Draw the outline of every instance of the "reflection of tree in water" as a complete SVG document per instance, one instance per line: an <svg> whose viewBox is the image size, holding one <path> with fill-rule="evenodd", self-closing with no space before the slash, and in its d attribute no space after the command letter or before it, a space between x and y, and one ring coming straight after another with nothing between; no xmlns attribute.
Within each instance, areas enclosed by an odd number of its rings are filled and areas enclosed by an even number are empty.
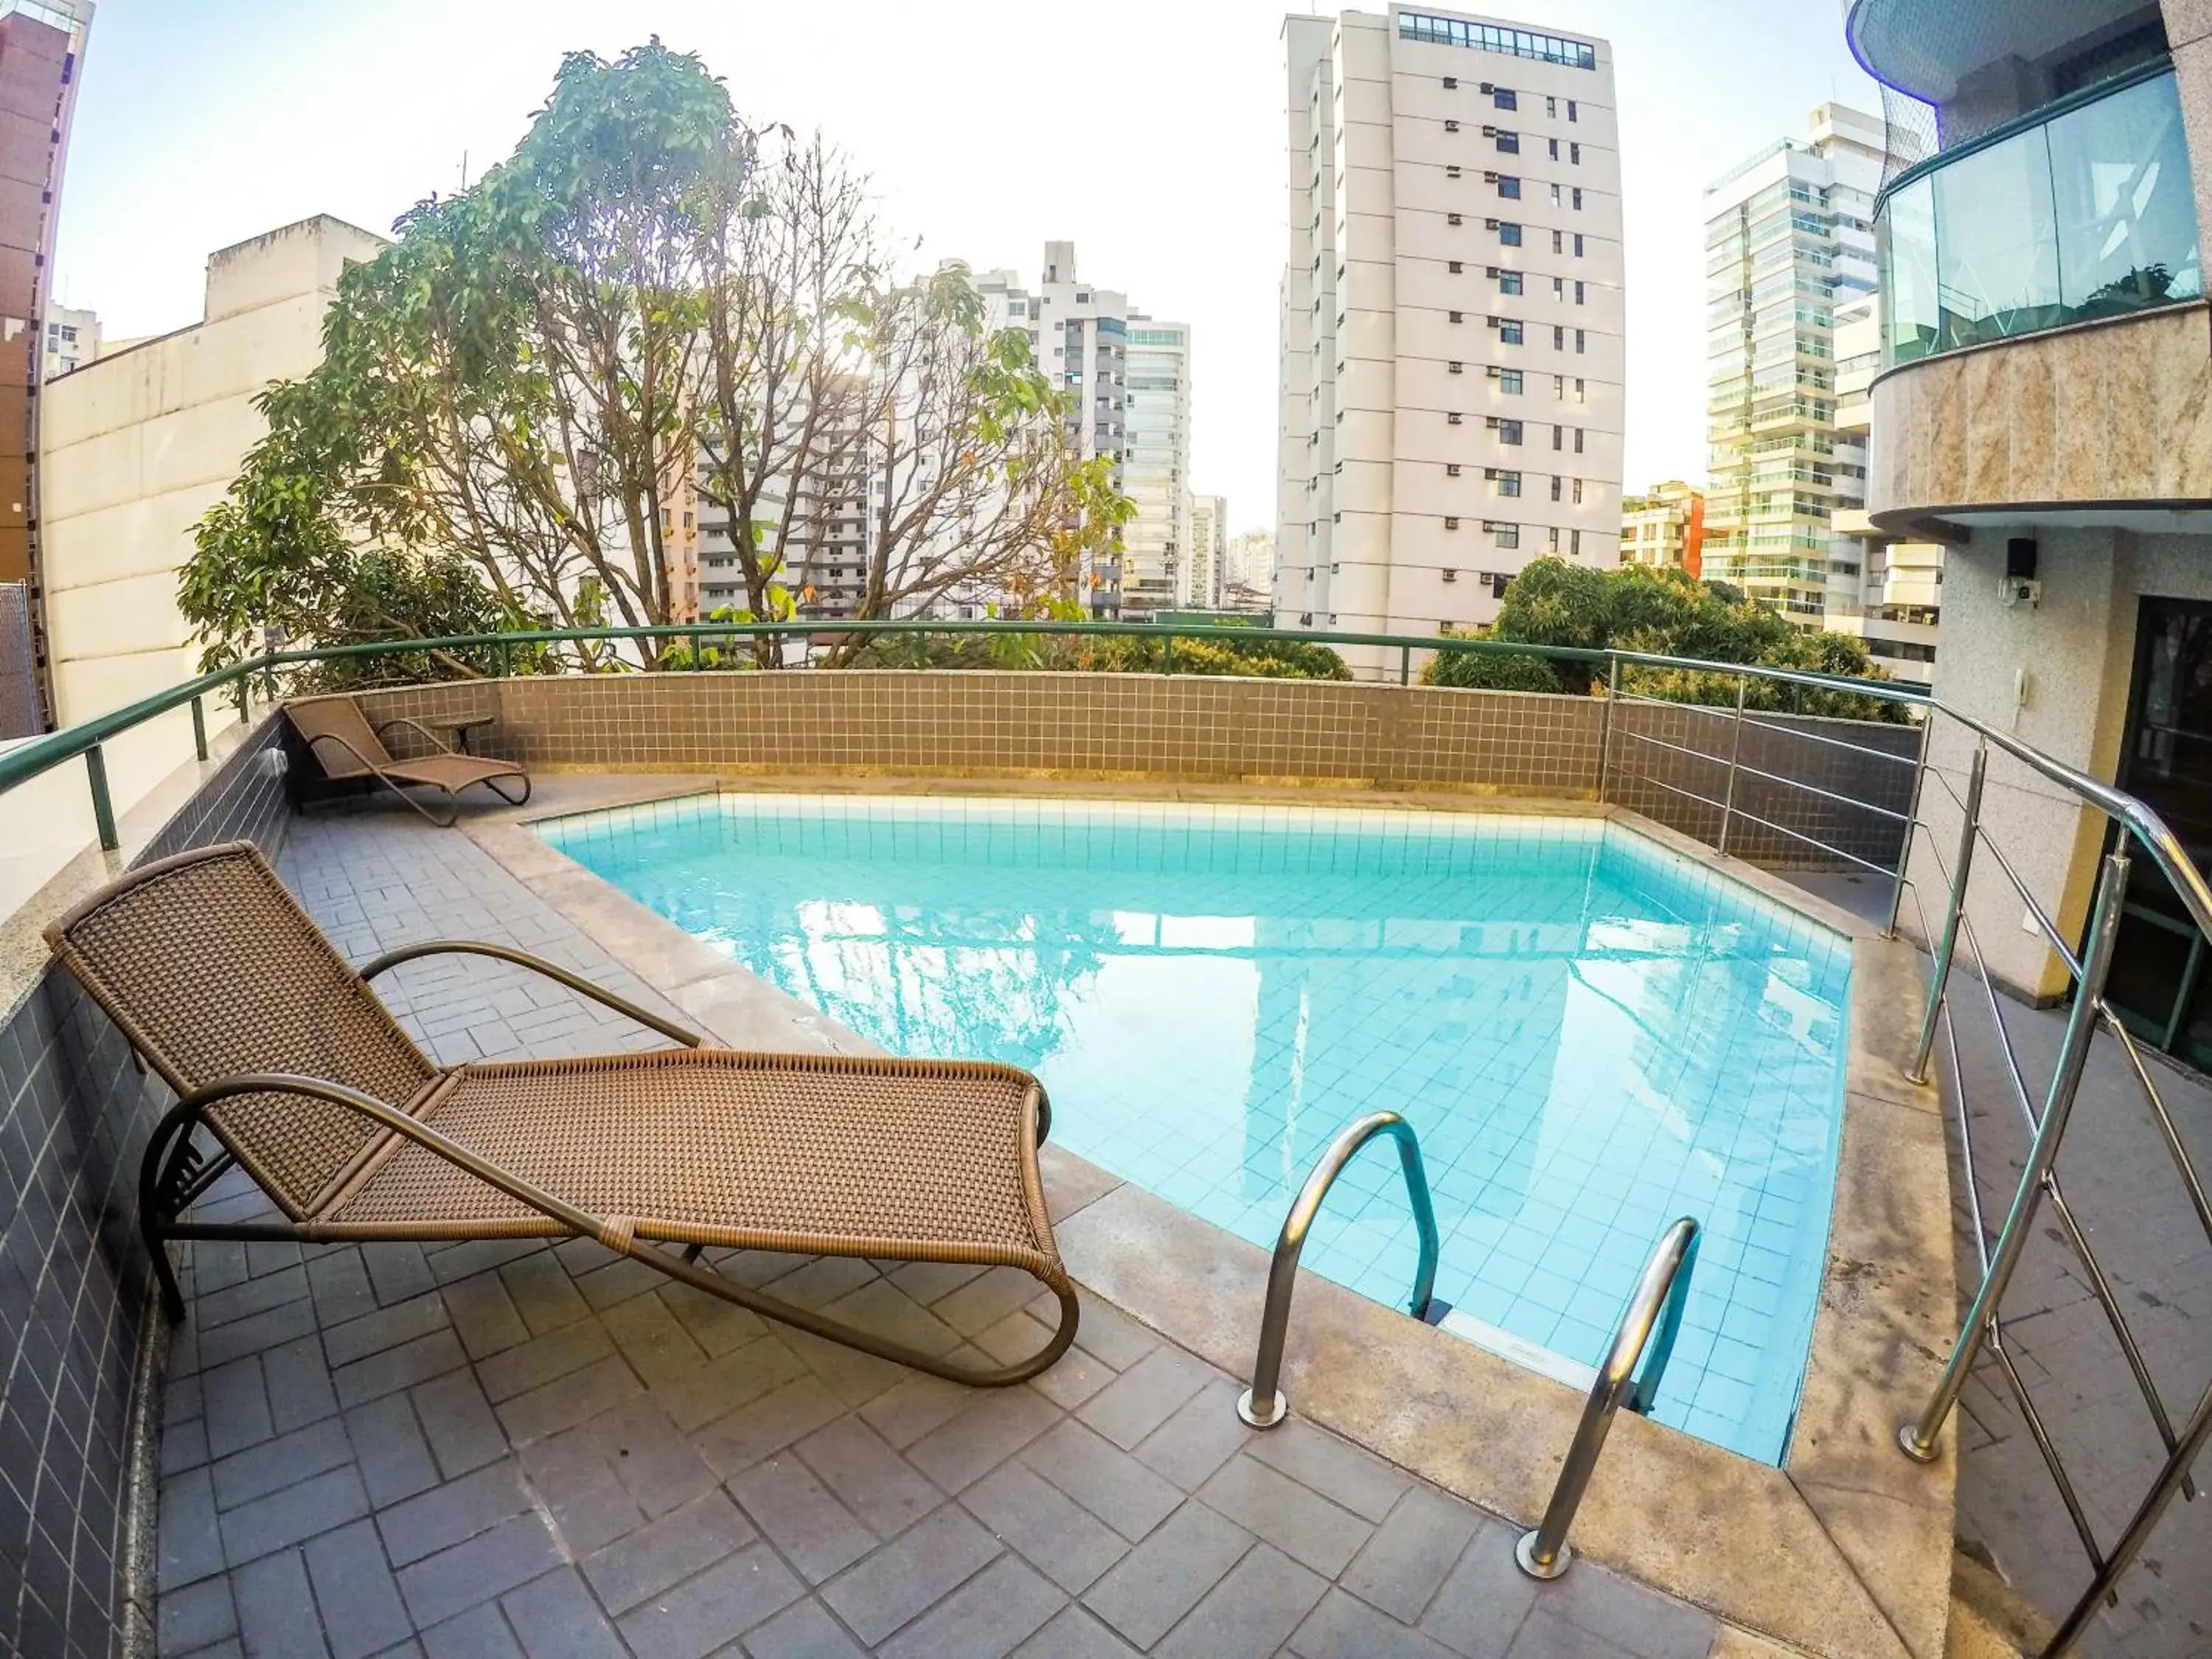
<svg viewBox="0 0 2212 1659"><path fill-rule="evenodd" d="M1057 1050L1067 1032L1067 1008L1084 996L1117 936L1110 918L1080 911L1015 907L890 906L857 901L723 899L711 905L710 928L746 966L840 1022L902 1054L981 1057L1034 1067Z"/></svg>

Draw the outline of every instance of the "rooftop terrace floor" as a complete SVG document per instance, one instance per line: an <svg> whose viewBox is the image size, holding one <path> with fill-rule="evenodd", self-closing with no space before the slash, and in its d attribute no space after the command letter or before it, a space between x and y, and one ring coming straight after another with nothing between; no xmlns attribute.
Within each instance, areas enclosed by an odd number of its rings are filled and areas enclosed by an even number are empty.
<svg viewBox="0 0 2212 1659"><path fill-rule="evenodd" d="M1514 1527L1307 1423L1255 1434L1233 1417L1237 1382L1095 1298L1086 1298L1076 1350L1029 1385L973 1392L774 1326L583 1241L429 1246L195 1245L186 1265L190 1315L174 1337L161 1450L159 1646L162 1656L663 1656L1158 1654L1679 1659L1783 1652L1590 1561L1540 1589L1511 1566ZM678 1012L471 840L376 806L295 819L278 866L308 908L353 958L425 937L477 937L539 952L665 1012ZM1034 1281L997 1271L731 1253L723 1271L975 1361L1032 1351L1041 1339ZM657 1036L499 963L416 963L393 976L393 1011L441 1063L657 1045ZM1059 1223L1099 1195L1066 1165L1048 1162L1048 1202ZM243 1220L264 1202L234 1172L201 1209Z"/></svg>

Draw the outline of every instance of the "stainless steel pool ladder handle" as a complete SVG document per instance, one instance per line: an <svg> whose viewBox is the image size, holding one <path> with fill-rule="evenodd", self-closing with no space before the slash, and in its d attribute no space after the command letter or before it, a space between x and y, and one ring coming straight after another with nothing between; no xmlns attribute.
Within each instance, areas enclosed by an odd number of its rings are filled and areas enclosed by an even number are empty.
<svg viewBox="0 0 2212 1659"><path fill-rule="evenodd" d="M1359 1119L1341 1133L1316 1164L1289 1212L1273 1250L1252 1383L1237 1401L1237 1414L1250 1427L1265 1429L1282 1422L1287 1413L1287 1401L1279 1385L1287 1324L1299 1257L1310 1229L1329 1188L1346 1165L1367 1142L1387 1133L1395 1140L1419 1237L1420 1253L1409 1310L1416 1318L1425 1317L1431 1302L1440 1246L1430 1190L1415 1132L1398 1113L1383 1110Z"/></svg>
<svg viewBox="0 0 2212 1659"><path fill-rule="evenodd" d="M1573 1557L1565 1540L1588 1486L1616 1412L1624 1402L1638 1413L1649 1413L1674 1343L1695 1261L1700 1226L1694 1218L1676 1219L1660 1240L1622 1316L1610 1349L1591 1389L1551 1499L1540 1525L1522 1535L1514 1550L1517 1565L1528 1576L1547 1581L1565 1572ZM1640 1380L1636 1372L1649 1345L1651 1360Z"/></svg>

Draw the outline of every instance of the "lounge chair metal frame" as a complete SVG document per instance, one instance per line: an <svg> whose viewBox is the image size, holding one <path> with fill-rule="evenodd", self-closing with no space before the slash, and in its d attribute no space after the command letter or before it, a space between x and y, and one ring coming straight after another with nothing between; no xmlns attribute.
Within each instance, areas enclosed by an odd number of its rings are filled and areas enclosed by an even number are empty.
<svg viewBox="0 0 2212 1659"><path fill-rule="evenodd" d="M457 752L417 720L403 715L371 724L351 693L294 699L286 710L295 731L331 783L382 784L436 827L449 828L459 819L460 791L480 783L510 806L528 803L532 781L521 766ZM383 741L386 732L402 727L413 731L430 747L429 764L392 757ZM310 708L343 703L351 709L357 729L351 732L311 727ZM429 787L444 793L447 807L442 817L408 791ZM501 780L520 779L520 793L513 793ZM324 750L325 745L334 745L339 762ZM295 796L295 809L303 803L304 794ZM454 781L440 778L438 772L450 773Z"/></svg>
<svg viewBox="0 0 2212 1659"><path fill-rule="evenodd" d="M545 960L505 946L466 940L434 940L390 950L354 971L330 956L384 1021L390 1021L368 982L395 966L428 955L461 954L493 957L538 973L666 1036L699 1055L700 1064L868 1079L980 1080L1026 1086L1021 1104L1025 1189L1041 1231L1042 1259L993 1262L990 1247L952 1243L936 1248L885 1249L882 1240L846 1241L811 1235L793 1246L825 1254L1018 1266L1054 1291L1060 1307L1059 1324L1042 1349L1018 1363L989 1369L971 1368L842 1322L730 1279L699 1261L708 1240L684 1236L728 1228L660 1224L593 1212L441 1132L431 1120L436 1108L475 1067L436 1068L414 1050L432 1079L401 1106L338 1080L272 1068L193 1079L132 1011L98 963L80 949L73 931L136 890L211 860L241 860L256 867L282 904L321 936L250 843L233 842L152 862L90 896L46 930L52 949L179 1097L156 1123L142 1157L137 1214L169 1320L181 1320L185 1310L167 1241L432 1242L565 1234L589 1238L684 1283L768 1318L877 1357L973 1387L1001 1387L1021 1382L1051 1366L1073 1343L1079 1315L1078 1298L1052 1245L1034 1158L1050 1127L1050 1108L1041 1085L1015 1068L981 1062L905 1060L860 1056L774 1055L706 1048L702 1036ZM534 1212L543 1221L483 1224L424 1218L419 1226L384 1221L352 1224L315 1213L285 1221L218 1223L181 1218L225 1172L241 1163L237 1131L209 1114L242 1096L318 1102L366 1121L386 1157L403 1142L429 1153ZM248 1158L246 1170L283 1208L292 1207ZM611 1058L568 1063L574 1071L619 1062ZM204 1127L220 1143L211 1153L195 1140ZM654 1054L620 1057L649 1066Z"/></svg>

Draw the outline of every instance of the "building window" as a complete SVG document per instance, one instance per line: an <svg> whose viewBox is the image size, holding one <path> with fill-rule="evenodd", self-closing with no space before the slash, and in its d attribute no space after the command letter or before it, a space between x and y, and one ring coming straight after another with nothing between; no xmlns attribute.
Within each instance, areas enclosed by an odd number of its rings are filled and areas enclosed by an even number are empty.
<svg viewBox="0 0 2212 1659"><path fill-rule="evenodd" d="M1581 306L1586 304L1586 284L1583 280L1577 280L1575 283L1575 304Z"/></svg>
<svg viewBox="0 0 2212 1659"><path fill-rule="evenodd" d="M1555 229L1552 234L1553 240L1553 251L1555 254L1563 252L1563 233Z"/></svg>
<svg viewBox="0 0 2212 1659"><path fill-rule="evenodd" d="M1578 427L1574 431L1574 452L1579 454L1584 452L1584 429Z"/></svg>
<svg viewBox="0 0 2212 1659"><path fill-rule="evenodd" d="M1518 369L1496 369L1492 372L1498 380L1501 392L1509 395L1521 395L1523 391L1523 372Z"/></svg>
<svg viewBox="0 0 2212 1659"><path fill-rule="evenodd" d="M1502 573L1482 573L1482 577L1492 598L1502 600L1511 580L1511 574Z"/></svg>
<svg viewBox="0 0 2212 1659"><path fill-rule="evenodd" d="M1578 376L1574 382L1574 400L1579 404L1586 403L1586 381Z"/></svg>
<svg viewBox="0 0 2212 1659"><path fill-rule="evenodd" d="M1448 320L1453 324L1459 324L1464 321L1464 313L1460 311L1455 310L1448 313Z"/></svg>
<svg viewBox="0 0 2212 1659"><path fill-rule="evenodd" d="M1571 165L1581 165L1580 144L1577 143L1570 145L1570 156Z"/></svg>
<svg viewBox="0 0 2212 1659"><path fill-rule="evenodd" d="M1582 550L1581 542L1582 538L1582 532L1578 529L1571 531L1571 543L1570 549L1571 556L1578 557Z"/></svg>
<svg viewBox="0 0 2212 1659"><path fill-rule="evenodd" d="M1462 167L1455 163L1446 166L1445 171L1448 179L1459 179L1462 175Z"/></svg>
<svg viewBox="0 0 2212 1659"><path fill-rule="evenodd" d="M1565 395L1565 376L1554 374L1554 398L1564 401Z"/></svg>
<svg viewBox="0 0 2212 1659"><path fill-rule="evenodd" d="M1579 186L1571 191L1571 204L1573 210L1581 211L1583 207L1583 191Z"/></svg>
<svg viewBox="0 0 2212 1659"><path fill-rule="evenodd" d="M1450 90L1457 89L1458 86L1457 77L1450 76L1443 76L1443 85L1444 89Z"/></svg>
<svg viewBox="0 0 2212 1659"><path fill-rule="evenodd" d="M1567 102L1567 118L1571 122L1578 121L1578 106L1577 100L1570 99Z"/></svg>
<svg viewBox="0 0 2212 1659"><path fill-rule="evenodd" d="M1495 107L1499 110L1517 111L1517 94L1515 89L1503 87L1494 86L1490 88Z"/></svg>
<svg viewBox="0 0 2212 1659"><path fill-rule="evenodd" d="M1577 354L1583 354L1586 349L1586 330L1577 328L1575 331L1575 349Z"/></svg>
<svg viewBox="0 0 2212 1659"><path fill-rule="evenodd" d="M1520 271L1501 270L1498 273L1498 290L1501 295L1518 295L1524 292L1524 276Z"/></svg>
<svg viewBox="0 0 2212 1659"><path fill-rule="evenodd" d="M1583 499L1583 480L1578 477L1572 481L1571 499L1574 505L1582 505ZM1578 442L1577 447L1579 451L1580 446Z"/></svg>
<svg viewBox="0 0 2212 1659"><path fill-rule="evenodd" d="M1501 445L1521 446L1524 441L1522 423L1520 420L1492 417L1489 423L1497 432Z"/></svg>
<svg viewBox="0 0 2212 1659"><path fill-rule="evenodd" d="M1499 129L1493 129L1492 133L1497 150L1502 154L1518 154L1520 150L1520 137L1517 132Z"/></svg>
<svg viewBox="0 0 2212 1659"><path fill-rule="evenodd" d="M1553 295L1553 298L1564 301L1565 296L1565 278L1554 276L1552 279Z"/></svg>
<svg viewBox="0 0 2212 1659"><path fill-rule="evenodd" d="M1549 159L1555 161L1559 159L1559 141L1554 137L1548 141L1549 148L1548 152Z"/></svg>
<svg viewBox="0 0 2212 1659"><path fill-rule="evenodd" d="M1518 199L1522 196L1522 180L1518 176L1499 174L1495 177L1498 197L1506 199Z"/></svg>
<svg viewBox="0 0 2212 1659"><path fill-rule="evenodd" d="M1459 260L1452 260L1448 263L1448 270L1449 274L1462 274L1464 270L1463 262Z"/></svg>
<svg viewBox="0 0 2212 1659"><path fill-rule="evenodd" d="M1549 185L1551 204L1556 207L1562 205L1562 194L1561 186L1555 183Z"/></svg>
<svg viewBox="0 0 2212 1659"><path fill-rule="evenodd" d="M1573 256L1578 258L1584 256L1584 236L1581 232L1573 234Z"/></svg>
<svg viewBox="0 0 2212 1659"><path fill-rule="evenodd" d="M1557 556L1560 550L1560 531L1556 526L1548 530L1548 552L1553 556Z"/></svg>
<svg viewBox="0 0 2212 1659"><path fill-rule="evenodd" d="M1554 96L1547 96L1546 100L1546 112L1547 117L1556 118L1558 112L1558 99Z"/></svg>
<svg viewBox="0 0 2212 1659"><path fill-rule="evenodd" d="M1497 320L1500 344L1504 345L1520 345L1524 343L1524 325L1521 319L1500 319Z"/></svg>
<svg viewBox="0 0 2212 1659"><path fill-rule="evenodd" d="M1497 227L1500 246L1518 246L1523 245L1522 226L1516 222L1499 221Z"/></svg>
<svg viewBox="0 0 2212 1659"><path fill-rule="evenodd" d="M1454 374L1459 374L1464 372L1462 362L1455 360L1448 362L1448 372Z"/></svg>
<svg viewBox="0 0 2212 1659"><path fill-rule="evenodd" d="M1492 537L1493 544L1499 549L1510 550L1519 547L1519 524L1511 522L1485 520L1484 530Z"/></svg>
<svg viewBox="0 0 2212 1659"><path fill-rule="evenodd" d="M1486 477L1496 484L1494 494L1504 497L1517 497L1522 495L1522 476L1519 471L1493 468L1486 470Z"/></svg>
<svg viewBox="0 0 2212 1659"><path fill-rule="evenodd" d="M1462 468L1460 464L1453 463L1446 465L1445 471L1447 477L1456 477L1462 475Z"/></svg>
<svg viewBox="0 0 2212 1659"><path fill-rule="evenodd" d="M1550 499L1554 502L1560 502L1563 498L1563 478L1558 475L1553 475L1550 483Z"/></svg>
<svg viewBox="0 0 2212 1659"><path fill-rule="evenodd" d="M1563 449L1565 428L1560 425L1556 423L1553 425L1553 447L1556 452Z"/></svg>
<svg viewBox="0 0 2212 1659"><path fill-rule="evenodd" d="M1565 328L1560 325L1555 325L1553 331L1553 349L1558 350L1565 350Z"/></svg>

